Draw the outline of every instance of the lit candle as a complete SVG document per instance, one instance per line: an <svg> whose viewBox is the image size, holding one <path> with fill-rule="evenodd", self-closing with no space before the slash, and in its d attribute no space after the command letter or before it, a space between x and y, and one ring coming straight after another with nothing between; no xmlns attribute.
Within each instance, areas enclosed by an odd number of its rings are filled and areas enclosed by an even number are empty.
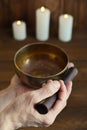
<svg viewBox="0 0 87 130"><path fill-rule="evenodd" d="M49 32L50 18L50 10L42 6L42 7L36 10L36 38L41 41L45 41L48 40L49 36Z"/></svg>
<svg viewBox="0 0 87 130"><path fill-rule="evenodd" d="M70 41L72 37L72 33L73 21L73 16L66 14L59 16L59 40L66 42Z"/></svg>
<svg viewBox="0 0 87 130"><path fill-rule="evenodd" d="M17 20L19 21L16 21L12 23L13 35L14 39L19 40L24 40L25 39L27 34L26 33L26 23L23 21Z"/></svg>

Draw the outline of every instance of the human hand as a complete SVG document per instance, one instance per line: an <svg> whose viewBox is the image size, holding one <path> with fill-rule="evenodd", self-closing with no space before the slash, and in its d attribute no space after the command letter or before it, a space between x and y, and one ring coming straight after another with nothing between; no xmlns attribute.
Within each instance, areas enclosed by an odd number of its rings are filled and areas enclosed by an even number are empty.
<svg viewBox="0 0 87 130"><path fill-rule="evenodd" d="M10 83L10 87L13 88L14 88L15 93L15 97L16 97L28 91L28 92L32 90L33 89L28 86L22 83L19 77L15 74L12 78Z"/></svg>
<svg viewBox="0 0 87 130"><path fill-rule="evenodd" d="M15 74L12 78L10 83L10 87L14 89L15 93L15 95L16 97L22 94L27 91L32 91L32 89L28 86L23 84L17 75ZM68 68L73 67L74 67L74 65L71 61L68 65Z"/></svg>
<svg viewBox="0 0 87 130"><path fill-rule="evenodd" d="M12 78L9 86L5 89L1 91L0 92L0 112L9 104L14 101L14 99L23 93L25 93L27 90L28 92L31 91L29 87L30 86L27 86L21 83L21 82L18 76L15 74Z"/></svg>
<svg viewBox="0 0 87 130"><path fill-rule="evenodd" d="M12 78L10 84L5 90L1 91L0 92L0 102L1 106L0 107L0 111L1 111L10 103L18 96L28 91L28 92L33 90L31 89L30 88L30 87L21 83L20 78L15 74ZM75 65L73 63L69 63L68 65L68 69L70 67L72 67Z"/></svg>
<svg viewBox="0 0 87 130"><path fill-rule="evenodd" d="M48 126L52 124L55 120L56 117L64 108L66 106L67 100L68 99L72 89L72 83L71 81L67 82L66 87L64 83L64 82L60 80L61 81L56 81L49 80L47 83L42 85L42 88L24 93L19 96L4 110L4 116L1 116L2 115L1 113L0 118L4 117L5 116L6 121L0 123L3 124L0 128L4 129L5 130L9 130L19 128L19 127L32 126L36 127L41 126ZM44 116L40 114L34 109L34 105L42 100L43 100L48 97L51 96L58 91L59 90L60 90L58 95L58 99L53 107L53 108L50 109L48 113L44 115ZM10 124L9 126L6 124Z"/></svg>

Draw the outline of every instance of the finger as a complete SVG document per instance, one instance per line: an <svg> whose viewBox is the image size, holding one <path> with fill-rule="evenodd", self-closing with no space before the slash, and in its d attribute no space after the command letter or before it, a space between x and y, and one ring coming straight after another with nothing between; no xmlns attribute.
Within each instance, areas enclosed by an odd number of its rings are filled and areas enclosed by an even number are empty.
<svg viewBox="0 0 87 130"><path fill-rule="evenodd" d="M59 99L62 100L66 100L66 98L67 90L63 80L58 81L60 82L60 90L58 96Z"/></svg>
<svg viewBox="0 0 87 130"><path fill-rule="evenodd" d="M67 103L67 99L68 99L71 93L72 89L72 81L67 82L66 85L66 86L65 86L63 81L59 81L62 83L59 85L62 85L61 91L62 89L62 94L60 94L60 98L58 99L53 107L49 112L49 115L52 113L55 117L64 109ZM66 87L66 89L64 88ZM65 95L65 93L66 93L66 94Z"/></svg>
<svg viewBox="0 0 87 130"><path fill-rule="evenodd" d="M49 111L48 113L50 117L51 113L54 117L55 119L56 117L65 107L67 103L67 100L57 100L55 104Z"/></svg>
<svg viewBox="0 0 87 130"><path fill-rule="evenodd" d="M43 87L37 90L33 91L33 93L35 96L35 103L37 103L51 96L56 93L59 89L60 87L60 83L59 82L55 80L55 81L50 80L45 84L41 86Z"/></svg>
<svg viewBox="0 0 87 130"><path fill-rule="evenodd" d="M70 62L68 64L68 68L74 67L74 63Z"/></svg>
<svg viewBox="0 0 87 130"><path fill-rule="evenodd" d="M68 81L66 84L67 94L67 99L68 99L71 93L72 89L72 81Z"/></svg>
<svg viewBox="0 0 87 130"><path fill-rule="evenodd" d="M67 99L67 90L65 85L63 81L62 80L58 81L60 82L60 89L58 95L58 99L53 107L49 112L50 115L52 112L55 117L63 110L66 105Z"/></svg>

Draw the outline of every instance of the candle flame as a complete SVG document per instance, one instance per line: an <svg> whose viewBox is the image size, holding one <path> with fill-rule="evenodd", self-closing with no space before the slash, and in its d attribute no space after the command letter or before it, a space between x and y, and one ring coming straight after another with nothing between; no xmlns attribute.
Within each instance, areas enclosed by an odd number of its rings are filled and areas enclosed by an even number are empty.
<svg viewBox="0 0 87 130"><path fill-rule="evenodd" d="M17 25L21 25L21 21L19 19L17 22Z"/></svg>
<svg viewBox="0 0 87 130"><path fill-rule="evenodd" d="M45 7L43 5L41 8L41 12L44 12L45 11Z"/></svg>
<svg viewBox="0 0 87 130"><path fill-rule="evenodd" d="M65 13L64 18L68 18L68 14L66 14Z"/></svg>

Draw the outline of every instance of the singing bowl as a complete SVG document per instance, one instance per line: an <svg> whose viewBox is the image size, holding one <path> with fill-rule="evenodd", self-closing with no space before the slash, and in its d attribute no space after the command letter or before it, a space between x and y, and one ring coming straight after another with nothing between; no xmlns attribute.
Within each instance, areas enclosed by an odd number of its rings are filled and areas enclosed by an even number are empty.
<svg viewBox="0 0 87 130"><path fill-rule="evenodd" d="M14 64L17 75L20 77L21 81L29 86L34 88L38 88L41 87L42 83L43 83L50 79L55 80L59 80L63 74L67 69L67 67L69 60L67 55L65 51L61 48L56 45L50 43L46 43L42 42L44 43L34 43L28 44L19 49L16 53L14 57Z"/></svg>

